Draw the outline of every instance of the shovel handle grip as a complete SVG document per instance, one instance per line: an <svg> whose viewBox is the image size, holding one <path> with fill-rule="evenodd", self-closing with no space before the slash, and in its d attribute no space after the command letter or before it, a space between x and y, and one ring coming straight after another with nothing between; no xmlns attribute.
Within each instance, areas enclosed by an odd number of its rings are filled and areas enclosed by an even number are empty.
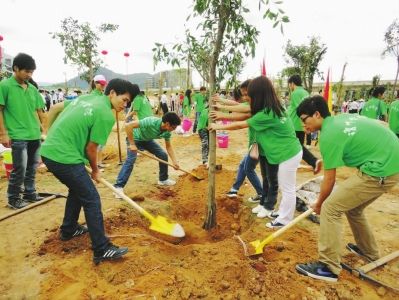
<svg viewBox="0 0 399 300"><path fill-rule="evenodd" d="M289 223L280 229L274 232L271 236L271 240L275 239L276 238L284 233L292 227L310 215L313 211L313 209L308 209L308 210L301 214L295 218Z"/></svg>
<svg viewBox="0 0 399 300"><path fill-rule="evenodd" d="M359 268L359 270L363 272L364 273L366 273L388 262L398 257L399 257L399 250L397 250L390 254L368 264Z"/></svg>

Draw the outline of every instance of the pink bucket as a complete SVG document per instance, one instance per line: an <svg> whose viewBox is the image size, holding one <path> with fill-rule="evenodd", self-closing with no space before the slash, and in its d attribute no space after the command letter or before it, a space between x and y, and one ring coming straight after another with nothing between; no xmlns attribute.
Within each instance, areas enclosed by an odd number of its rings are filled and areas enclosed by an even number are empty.
<svg viewBox="0 0 399 300"><path fill-rule="evenodd" d="M221 148L228 148L229 136L225 134L221 134L217 136L218 147Z"/></svg>
<svg viewBox="0 0 399 300"><path fill-rule="evenodd" d="M231 121L226 119L222 119L222 124L227 125L225 124L230 124L231 122Z"/></svg>
<svg viewBox="0 0 399 300"><path fill-rule="evenodd" d="M182 127L185 132L189 131L192 125L192 121L191 120L186 118L187 119L183 119L182 126Z"/></svg>

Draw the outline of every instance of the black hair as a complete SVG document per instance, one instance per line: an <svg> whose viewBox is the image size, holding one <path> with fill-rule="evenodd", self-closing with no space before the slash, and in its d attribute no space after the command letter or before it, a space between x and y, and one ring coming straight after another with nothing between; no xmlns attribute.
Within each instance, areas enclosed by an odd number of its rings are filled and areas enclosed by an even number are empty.
<svg viewBox="0 0 399 300"><path fill-rule="evenodd" d="M12 66L13 71L15 71L15 67L16 67L20 70L27 70L32 71L36 69L36 65L35 61L30 55L23 53L18 53L14 58Z"/></svg>
<svg viewBox="0 0 399 300"><path fill-rule="evenodd" d="M263 110L267 112L273 111L274 114L279 117L282 117L284 113L284 109L278 98L272 83L267 77L263 76L259 76L251 81L248 87L248 95L251 99L250 104L251 110L251 114L254 115L258 112Z"/></svg>
<svg viewBox="0 0 399 300"><path fill-rule="evenodd" d="M380 95L384 94L386 89L384 86L377 86L377 88L376 86L372 92L372 96L374 97L378 97Z"/></svg>
<svg viewBox="0 0 399 300"><path fill-rule="evenodd" d="M164 91L163 94L166 94L167 92L168 91Z"/></svg>
<svg viewBox="0 0 399 300"><path fill-rule="evenodd" d="M296 74L294 75L293 75L288 79L288 83L292 83L296 85L297 86L302 86L302 80L300 76L301 75Z"/></svg>
<svg viewBox="0 0 399 300"><path fill-rule="evenodd" d="M200 91L206 91L206 87L202 86L200 87Z"/></svg>
<svg viewBox="0 0 399 300"><path fill-rule="evenodd" d="M168 122L171 126L177 126L181 124L181 120L179 116L174 112L166 112L162 117L162 122L164 123Z"/></svg>
<svg viewBox="0 0 399 300"><path fill-rule="evenodd" d="M296 113L298 117L299 117L304 114L305 115L312 116L317 110L323 118L325 118L331 115L329 111L327 103L323 97L319 95L315 95L307 98L302 101L298 107Z"/></svg>
<svg viewBox="0 0 399 300"><path fill-rule="evenodd" d="M245 81L241 83L240 88L243 89L247 89L249 85L249 84L251 81L251 79L249 79L245 80Z"/></svg>
<svg viewBox="0 0 399 300"><path fill-rule="evenodd" d="M240 89L238 87L234 89L233 92L233 97L235 101L241 100L239 99L242 97Z"/></svg>
<svg viewBox="0 0 399 300"><path fill-rule="evenodd" d="M119 78L115 78L111 80L110 80L105 90L104 94L108 96L110 94L111 90L115 90L116 95L121 95L127 93L131 94L130 95L130 99L133 100L140 92L140 90L137 84L132 84L131 82L124 79Z"/></svg>
<svg viewBox="0 0 399 300"><path fill-rule="evenodd" d="M192 90L191 89L187 89L185 93L185 97L187 97L189 101L190 105L191 103L191 96Z"/></svg>

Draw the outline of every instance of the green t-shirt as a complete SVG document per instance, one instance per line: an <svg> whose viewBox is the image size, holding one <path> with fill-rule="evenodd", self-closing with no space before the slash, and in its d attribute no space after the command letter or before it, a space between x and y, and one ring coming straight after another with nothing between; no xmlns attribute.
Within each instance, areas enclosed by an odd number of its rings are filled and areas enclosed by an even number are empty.
<svg viewBox="0 0 399 300"><path fill-rule="evenodd" d="M399 99L398 99L394 101L393 101L390 106L389 119L389 126L392 131L396 134L399 134Z"/></svg>
<svg viewBox="0 0 399 300"><path fill-rule="evenodd" d="M327 117L323 122L319 140L321 154L323 158L324 169L334 169L343 166L354 167L371 176L384 177L399 173L399 140L389 129L378 122L362 116L351 114L343 114L333 117Z"/></svg>
<svg viewBox="0 0 399 300"><path fill-rule="evenodd" d="M201 112L198 123L197 128L199 130L203 129L207 129L208 125L208 115L209 111L208 108L204 108Z"/></svg>
<svg viewBox="0 0 399 300"><path fill-rule="evenodd" d="M150 103L146 97L142 95L138 95L134 98L130 111L132 111L133 110L137 112L137 116L138 120L141 120L147 117L152 116L153 116L153 113L152 108Z"/></svg>
<svg viewBox="0 0 399 300"><path fill-rule="evenodd" d="M37 114L37 110L45 107L43 100L37 89L32 84L28 83L28 87L24 90L20 84L16 80L14 76L11 77L0 82L0 105L4 106L3 112L4 116L4 122L10 139L19 140L39 140L41 135L40 124Z"/></svg>
<svg viewBox="0 0 399 300"><path fill-rule="evenodd" d="M290 99L290 103L287 112L287 114L290 118L294 126L295 131L304 131L302 123L300 119L297 115L297 109L300 104L305 98L309 97L309 93L301 86L299 86L295 88L295 89L291 94Z"/></svg>
<svg viewBox="0 0 399 300"><path fill-rule="evenodd" d="M90 95L94 95L99 96L103 95L103 92L99 91L101 90L93 89L90 94Z"/></svg>
<svg viewBox="0 0 399 300"><path fill-rule="evenodd" d="M187 96L185 96L183 102L183 114L185 117L189 117L191 112L191 105L189 100Z"/></svg>
<svg viewBox="0 0 399 300"><path fill-rule="evenodd" d="M111 104L108 96L101 96L92 95L84 98L88 101L72 101L64 111L58 117L49 130L46 141L43 144L40 151L41 155L57 162L65 164L72 164L87 163L87 158L85 149L89 140L100 145L105 145L109 135L115 122L115 119L111 109Z"/></svg>
<svg viewBox="0 0 399 300"><path fill-rule="evenodd" d="M167 141L169 141L171 137L171 133L167 131L161 131L161 129L162 119L157 117L148 117L141 120L139 120L139 128L134 128L133 133L135 142L136 141L149 141L155 139L159 139L163 138Z"/></svg>
<svg viewBox="0 0 399 300"><path fill-rule="evenodd" d="M257 113L249 119L247 121L248 125L254 130L255 138L260 147L260 155L265 156L270 164L278 164L286 161L296 155L301 151L301 146L296 136L291 120L285 116L279 118L271 111L264 110Z"/></svg>
<svg viewBox="0 0 399 300"><path fill-rule="evenodd" d="M248 148L256 141L255 136L254 130L250 127L248 127ZM245 102L241 104L240 105L248 106L250 105L249 102Z"/></svg>
<svg viewBox="0 0 399 300"><path fill-rule="evenodd" d="M374 98L371 98L365 103L363 108L361 112L361 115L365 116L372 119L378 119L378 111L380 112L379 115L387 115L387 108L385 102L384 102L377 98L373 97Z"/></svg>
<svg viewBox="0 0 399 300"><path fill-rule="evenodd" d="M196 105L196 112L200 112L204 109L205 97L202 93L196 93L194 96L194 101Z"/></svg>

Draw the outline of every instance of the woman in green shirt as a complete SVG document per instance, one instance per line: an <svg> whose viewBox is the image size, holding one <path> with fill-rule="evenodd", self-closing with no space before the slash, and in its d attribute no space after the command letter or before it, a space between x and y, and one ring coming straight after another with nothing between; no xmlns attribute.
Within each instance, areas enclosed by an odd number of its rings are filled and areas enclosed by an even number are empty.
<svg viewBox="0 0 399 300"><path fill-rule="evenodd" d="M262 75L252 80L248 87L248 95L250 99L251 116L248 120L236 122L227 125L213 124L210 126L210 130L235 130L249 127L254 130L257 142L259 146L260 160L260 165L264 167L267 162L273 165L278 165L278 184L282 193L282 198L278 212L270 211L268 215L273 221L265 225L270 228L280 228L289 223L293 218L295 210L296 196L296 172L302 157L302 151L300 143L296 137L294 128L291 120L286 116L285 111L278 98L270 80ZM262 207L259 209L266 209Z"/></svg>
<svg viewBox="0 0 399 300"><path fill-rule="evenodd" d="M191 113L191 104L192 106L191 99L191 95L192 91L189 89L187 89L185 93L185 96L183 102L183 117L188 118L190 118L189 117Z"/></svg>

